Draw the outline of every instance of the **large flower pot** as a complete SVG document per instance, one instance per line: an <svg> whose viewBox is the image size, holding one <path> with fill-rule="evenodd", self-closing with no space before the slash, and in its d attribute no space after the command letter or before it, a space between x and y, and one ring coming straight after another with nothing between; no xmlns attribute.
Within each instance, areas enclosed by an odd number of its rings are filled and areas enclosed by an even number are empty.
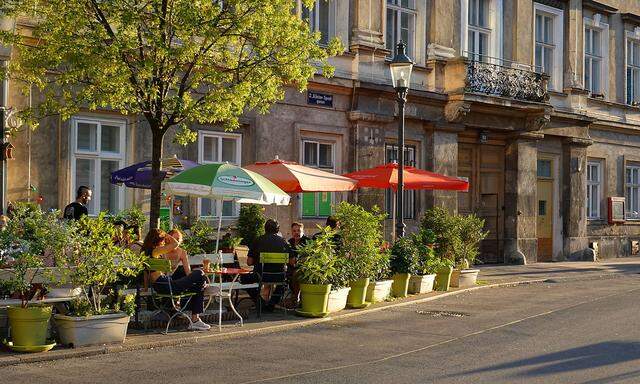
<svg viewBox="0 0 640 384"><path fill-rule="evenodd" d="M299 315L310 317L325 317L328 313L327 308L328 298L331 288L331 284L325 285L300 284L301 302L301 308L296 311Z"/></svg>
<svg viewBox="0 0 640 384"><path fill-rule="evenodd" d="M461 269L456 268L452 271L450 283L450 287L459 287L459 282Z"/></svg>
<svg viewBox="0 0 640 384"><path fill-rule="evenodd" d="M400 298L407 297L408 293L408 288L410 276L410 273L395 273L393 277L392 289L392 293L394 297Z"/></svg>
<svg viewBox="0 0 640 384"><path fill-rule="evenodd" d="M448 291L450 284L451 277L453 269L452 267L447 267L441 269L437 271L434 289L438 291Z"/></svg>
<svg viewBox="0 0 640 384"><path fill-rule="evenodd" d="M57 314L53 317L58 330L60 342L65 345L76 347L91 345L97 345L113 343L123 343L126 336L130 316L124 313L112 313L114 314L98 315L83 317L76 317Z"/></svg>
<svg viewBox="0 0 640 384"><path fill-rule="evenodd" d="M367 288L369 285L369 278L363 278L350 282L350 289L347 300L347 307L352 308L363 308L369 305L371 303L366 302Z"/></svg>
<svg viewBox="0 0 640 384"><path fill-rule="evenodd" d="M459 279L459 287L462 288L466 288L475 286L476 284L477 279L479 271L478 269L465 269L460 272Z"/></svg>
<svg viewBox="0 0 640 384"><path fill-rule="evenodd" d="M433 290L436 274L431 274L429 275L413 275L410 277L409 284L408 293L413 294L419 294L431 292Z"/></svg>
<svg viewBox="0 0 640 384"><path fill-rule="evenodd" d="M351 287L341 288L342 289L334 290L330 291L328 299L327 308L327 312L336 312L341 310L345 308L347 304L347 300Z"/></svg>
<svg viewBox="0 0 640 384"><path fill-rule="evenodd" d="M9 307L7 310L11 337L13 345L21 347L42 346L46 344L47 338L48 323L52 313L52 308L49 306L35 306L26 308L18 307Z"/></svg>
<svg viewBox="0 0 640 384"><path fill-rule="evenodd" d="M382 301L386 300L390 293L393 280L383 280L381 281L371 282L367 289L366 301L373 303Z"/></svg>

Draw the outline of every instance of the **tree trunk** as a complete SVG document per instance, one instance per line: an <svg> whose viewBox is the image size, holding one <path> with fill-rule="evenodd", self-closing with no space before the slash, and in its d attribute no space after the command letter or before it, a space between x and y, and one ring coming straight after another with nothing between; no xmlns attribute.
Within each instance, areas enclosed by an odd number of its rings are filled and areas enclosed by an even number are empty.
<svg viewBox="0 0 640 384"><path fill-rule="evenodd" d="M162 180L160 172L162 153L164 131L163 133L159 127L154 127L152 124L151 128L152 134L152 176L151 187L150 210L150 221L149 228L159 228L159 219L161 200L161 186Z"/></svg>

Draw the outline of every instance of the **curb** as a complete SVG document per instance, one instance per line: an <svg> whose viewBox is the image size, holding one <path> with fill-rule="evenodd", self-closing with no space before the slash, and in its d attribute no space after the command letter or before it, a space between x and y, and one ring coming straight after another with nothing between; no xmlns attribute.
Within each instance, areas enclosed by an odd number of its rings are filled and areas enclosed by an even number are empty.
<svg viewBox="0 0 640 384"><path fill-rule="evenodd" d="M193 344L201 342L208 342L216 340L230 340L255 335L263 335L316 325L338 320L356 317L389 309L403 307L433 301L452 296L482 289L520 286L524 285L559 282L577 280L592 280L612 278L618 275L632 274L616 272L583 277L569 277L545 278L496 283L465 288L425 297L401 301L364 309L357 309L321 318L299 320L282 324L271 325L259 328L239 330L222 334L216 333L202 334L180 338L132 344L110 345L89 348L81 350L68 349L57 352L48 352L40 354L22 355L0 358L0 367L4 367L21 364L39 362L55 361L64 359L95 356L105 354L144 350Z"/></svg>

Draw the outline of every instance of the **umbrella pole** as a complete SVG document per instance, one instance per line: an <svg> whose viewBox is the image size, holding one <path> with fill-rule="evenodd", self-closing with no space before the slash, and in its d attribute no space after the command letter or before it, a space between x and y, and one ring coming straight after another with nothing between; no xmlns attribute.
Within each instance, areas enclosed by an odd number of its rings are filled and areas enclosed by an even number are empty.
<svg viewBox="0 0 640 384"><path fill-rule="evenodd" d="M219 242L221 229L222 215L222 200L217 200L216 203L218 208L219 214L218 224L217 228L217 232L216 245L215 252L217 255L219 248Z"/></svg>
<svg viewBox="0 0 640 384"><path fill-rule="evenodd" d="M395 195L397 194L392 191L393 205L392 216L392 241L395 242L396 238L396 227L394 224L396 221L396 200Z"/></svg>

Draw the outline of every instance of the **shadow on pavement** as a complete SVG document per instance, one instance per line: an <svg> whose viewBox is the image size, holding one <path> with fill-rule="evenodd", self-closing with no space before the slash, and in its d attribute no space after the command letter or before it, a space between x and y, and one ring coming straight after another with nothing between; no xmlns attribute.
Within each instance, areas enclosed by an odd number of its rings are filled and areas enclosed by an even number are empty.
<svg viewBox="0 0 640 384"><path fill-rule="evenodd" d="M515 372L513 376L535 376L550 375L595 368L599 368L611 365L633 361L640 359L640 342L617 342L604 342L547 354L539 356L462 372L451 376L464 376L502 370L524 368L523 372ZM595 379L587 383L593 384L607 383L617 380L640 376L640 371L631 371L611 378Z"/></svg>

